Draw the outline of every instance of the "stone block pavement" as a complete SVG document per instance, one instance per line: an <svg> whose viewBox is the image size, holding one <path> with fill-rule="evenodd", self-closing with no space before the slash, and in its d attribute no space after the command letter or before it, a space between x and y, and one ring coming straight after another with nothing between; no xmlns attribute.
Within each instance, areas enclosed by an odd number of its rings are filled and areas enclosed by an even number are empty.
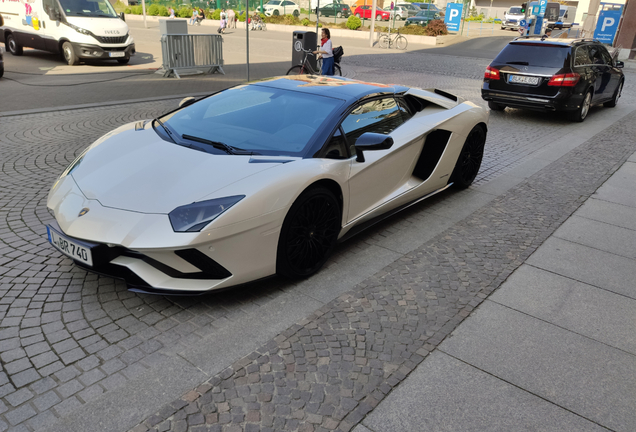
<svg viewBox="0 0 636 432"><path fill-rule="evenodd" d="M295 284L276 279L252 288L195 298L147 296L128 292L121 282L80 271L47 244L44 225L52 219L45 206L47 191L60 172L94 139L122 124L155 116L174 107L177 100L170 100L5 117L0 117L0 216L0 431L68 430L178 430L299 429L350 430L427 358L428 354L570 216L634 150L634 107L624 103L614 110L594 109L584 125L574 125L560 118L512 110L491 115L487 152L476 186L461 193L446 193L400 215L341 246L323 271L307 282ZM446 56L430 56L423 60L414 57L387 73L375 57L368 63L352 64L351 70L361 79L447 89L476 102L483 67L471 58L451 77L436 70ZM631 84L625 94L634 94Z"/></svg>

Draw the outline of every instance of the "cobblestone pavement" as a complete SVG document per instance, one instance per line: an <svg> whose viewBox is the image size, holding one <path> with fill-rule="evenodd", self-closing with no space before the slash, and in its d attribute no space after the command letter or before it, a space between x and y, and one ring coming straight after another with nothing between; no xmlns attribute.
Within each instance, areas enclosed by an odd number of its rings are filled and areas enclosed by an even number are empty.
<svg viewBox="0 0 636 432"><path fill-rule="evenodd" d="M121 124L155 116L176 106L175 100L0 118L0 337L0 432L39 430L116 390L160 364L166 356L197 346L232 323L240 322L296 287L278 278L253 288L194 298L149 296L127 292L123 283L82 271L47 245L44 225L52 219L45 206L47 192L57 176L90 142ZM484 215L472 225L457 226L457 230L406 256L352 291L328 304L305 321L298 324L185 397L187 402L178 402L145 422L174 430L207 422L245 427L296 427L350 428L417 364L452 328L578 204L578 200L608 172L608 157L617 163L625 152L618 140L615 149L589 161L598 164L599 174L562 190L563 205L537 212L537 219L515 232L506 219L535 213L529 197L537 198L537 205L559 204L556 200L530 188L492 207L501 211L500 218ZM485 158L477 185L496 177L555 140L577 129L562 118L512 111L492 116ZM410 59L421 63L387 72L375 65L352 59L351 68L360 79L448 89L478 103L481 74L475 76L479 60L465 59L456 76L439 75L437 61L452 61L438 56L435 63L423 56ZM362 253L402 228L421 219L429 207L423 206L392 219L380 228L342 245L325 270L347 255ZM501 237L491 239L479 223L501 227ZM628 122L623 120L613 137L625 132ZM589 120L606 115L602 109L593 111ZM625 86L626 97L635 95L633 87ZM470 234L474 244L466 243L463 230ZM459 259L452 256L457 250L467 252ZM431 203L443 205L441 196ZM613 145L604 141L598 147Z"/></svg>
<svg viewBox="0 0 636 432"><path fill-rule="evenodd" d="M349 431L357 424L434 349L465 318L544 242L636 149L636 112L611 127L611 134L600 134L459 223L327 305L152 416L131 431L276 431L289 430L312 431Z"/></svg>

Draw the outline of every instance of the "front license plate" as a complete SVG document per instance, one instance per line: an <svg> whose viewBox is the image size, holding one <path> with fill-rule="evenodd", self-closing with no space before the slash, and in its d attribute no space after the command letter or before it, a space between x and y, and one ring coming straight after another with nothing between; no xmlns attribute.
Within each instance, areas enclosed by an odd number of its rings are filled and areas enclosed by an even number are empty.
<svg viewBox="0 0 636 432"><path fill-rule="evenodd" d="M539 82L539 77L534 77L518 75L510 75L509 80L510 83L521 84L533 85L537 85Z"/></svg>
<svg viewBox="0 0 636 432"><path fill-rule="evenodd" d="M125 52L109 52L109 56L112 57L125 57Z"/></svg>
<svg viewBox="0 0 636 432"><path fill-rule="evenodd" d="M47 231L49 242L59 251L71 258L92 267L93 263L92 256L90 248L85 247L78 243L59 233L48 225L47 227Z"/></svg>

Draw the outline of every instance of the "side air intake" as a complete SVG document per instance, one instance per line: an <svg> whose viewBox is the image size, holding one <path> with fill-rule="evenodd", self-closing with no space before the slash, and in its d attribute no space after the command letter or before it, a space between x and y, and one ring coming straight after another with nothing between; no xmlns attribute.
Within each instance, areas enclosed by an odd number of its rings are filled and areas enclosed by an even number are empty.
<svg viewBox="0 0 636 432"><path fill-rule="evenodd" d="M414 176L424 180L428 179L437 165L449 141L452 132L445 130L436 130L428 134L421 153L413 172Z"/></svg>

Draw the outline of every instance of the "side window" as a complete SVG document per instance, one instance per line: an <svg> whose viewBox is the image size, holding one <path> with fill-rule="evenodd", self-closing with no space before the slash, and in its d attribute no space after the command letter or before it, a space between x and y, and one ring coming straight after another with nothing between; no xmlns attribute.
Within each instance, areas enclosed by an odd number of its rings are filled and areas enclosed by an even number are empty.
<svg viewBox="0 0 636 432"><path fill-rule="evenodd" d="M377 99L363 104L354 109L345 119L342 123L342 128L346 136L348 144L352 148L356 141L363 133L370 132L388 134L398 127L405 121L395 100L392 96L391 98ZM355 153L354 149L351 153Z"/></svg>
<svg viewBox="0 0 636 432"><path fill-rule="evenodd" d="M599 65L603 65L606 63L605 62L601 54L601 51L599 46L591 45L589 47L590 59L592 64Z"/></svg>
<svg viewBox="0 0 636 432"><path fill-rule="evenodd" d="M49 15L49 19L53 20L52 13L55 11L59 13L60 13L60 9L57 5L57 1L51 0L44 0L43 3L43 7L45 12Z"/></svg>
<svg viewBox="0 0 636 432"><path fill-rule="evenodd" d="M576 48L575 53L575 59L574 66L579 66L588 65L592 63L590 59L588 48L588 46L580 46Z"/></svg>
<svg viewBox="0 0 636 432"><path fill-rule="evenodd" d="M401 98L396 98L398 108L402 117L402 121L405 122L409 120L412 116L408 110L406 102Z"/></svg>
<svg viewBox="0 0 636 432"><path fill-rule="evenodd" d="M322 152L320 153L321 157L332 159L343 159L348 158L346 146L346 142L342 133L341 128L338 128Z"/></svg>
<svg viewBox="0 0 636 432"><path fill-rule="evenodd" d="M601 55L603 59L605 64L612 65L613 65L613 60L611 56L605 47L599 47L599 50Z"/></svg>

